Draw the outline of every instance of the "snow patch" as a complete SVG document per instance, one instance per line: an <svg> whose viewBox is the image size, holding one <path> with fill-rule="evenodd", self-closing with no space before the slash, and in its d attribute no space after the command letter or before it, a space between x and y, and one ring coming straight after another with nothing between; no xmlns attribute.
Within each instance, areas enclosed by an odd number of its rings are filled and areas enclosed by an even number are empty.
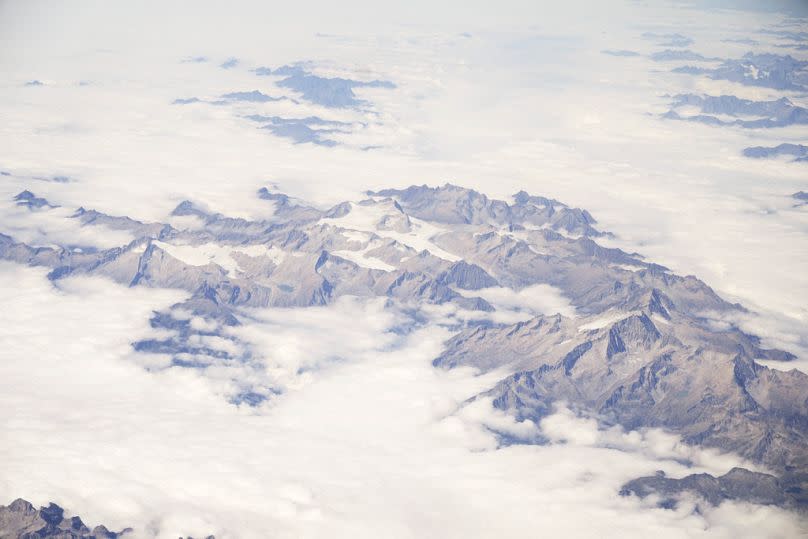
<svg viewBox="0 0 808 539"><path fill-rule="evenodd" d="M153 244L165 251L170 255L186 264L194 266L204 266L212 263L221 267L228 275L244 271L232 255L238 253L252 257L264 257L268 258L277 265L281 264L288 254L275 246L269 247L262 245L228 246L212 243L193 245L172 244L160 241L153 241Z"/></svg>
<svg viewBox="0 0 808 539"><path fill-rule="evenodd" d="M401 213L393 205L380 202L379 203L362 205L350 202L351 210L345 215L338 218L324 218L323 220L340 227L356 231L372 232L381 237L393 239L419 252L425 250L438 257L453 262L460 260L459 256L452 254L437 246L431 239L447 230L416 218L409 217L413 231L405 233L388 230L379 230L377 225L384 217Z"/></svg>
<svg viewBox="0 0 808 539"><path fill-rule="evenodd" d="M600 316L578 327L578 331L582 332L596 329L600 329L624 319L637 313L633 311L632 312L618 311L608 311L602 316Z"/></svg>

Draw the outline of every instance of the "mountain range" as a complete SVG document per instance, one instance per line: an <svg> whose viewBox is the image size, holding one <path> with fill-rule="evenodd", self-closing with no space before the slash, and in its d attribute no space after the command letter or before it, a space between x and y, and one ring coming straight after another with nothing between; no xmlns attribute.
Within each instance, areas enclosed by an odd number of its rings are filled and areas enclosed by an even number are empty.
<svg viewBox="0 0 808 539"><path fill-rule="evenodd" d="M740 498L804 511L808 499L808 376L797 370L776 370L760 364L760 359L786 363L796 358L789 352L769 348L731 322L745 307L726 301L696 276L681 276L636 254L602 245L611 239L590 213L550 198L518 192L509 200L497 200L470 189L448 184L368 191L364 199L323 209L263 187L255 195L266 204L266 218L255 220L227 216L183 200L163 222L145 222L78 207L71 217L81 226L129 233L130 243L106 250L86 245L31 245L0 234L0 258L47 269L53 282L74 275L102 276L127 286L183 289L189 297L167 310L154 313L150 324L165 331L161 337L131 343L136 351L168 355L173 367L201 369L249 364L251 349L227 329L244 323L246 309L264 307L304 307L326 305L343 296L381 297L411 316L400 332L428 322L419 312L427 305L444 305L473 316L458 317L453 336L433 363L436 369L470 368L480 373L500 373L498 381L470 400L491 399L494 406L520 420L540 420L562 401L577 413L628 429L661 428L679 435L686 443L736 453L769 473L739 469L721 477L639 478L625 486L622 494L643 496L656 492L668 506L683 492L694 492L710 503ZM238 390L226 396L234 403L253 406L283 394L283 386L253 378L237 381ZM503 294L528 300L538 286L551 287L570 303L569 312L541 312L531 301L503 303ZM14 198L31 212L50 212L57 206L27 190ZM502 444L543 443L547 440L498 433ZM494 316L499 313L518 314L519 321L508 322ZM766 490L749 495L745 485Z"/></svg>

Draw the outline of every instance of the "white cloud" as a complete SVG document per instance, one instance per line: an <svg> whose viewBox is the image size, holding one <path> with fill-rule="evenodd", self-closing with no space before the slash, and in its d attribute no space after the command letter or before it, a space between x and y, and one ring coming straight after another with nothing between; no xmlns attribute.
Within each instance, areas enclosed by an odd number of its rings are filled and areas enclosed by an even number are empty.
<svg viewBox="0 0 808 539"><path fill-rule="evenodd" d="M13 201L13 195L5 189L0 189L0 232L9 236L18 242L23 242L35 247L70 246L109 248L125 245L135 239L125 231L113 230L101 225L90 227L83 227L78 220L71 218L75 209L58 207L31 211L26 207L16 205Z"/></svg>
<svg viewBox="0 0 808 539"><path fill-rule="evenodd" d="M150 374L133 361L129 341L148 336L147 315L180 299L176 292L126 288L99 279L69 278L54 289L41 270L2 264L2 277L19 283L18 289L0 288L0 300L15 316L0 326L0 406L17 412L2 424L2 438L14 441L0 447L4 471L0 486L0 497L11 499L23 494L37 504L55 500L86 519L115 527L136 526L139 536L175 537L179 535L215 533L217 537L313 537L330 536L379 537L481 537L530 533L615 537L680 537L709 530L715 537L752 537L762 532L796 534L795 521L781 510L729 505L700 514L654 509L645 502L614 495L624 481L662 468L672 475L687 474L674 440L652 433L601 432L593 421L578 419L563 409L540 424L541 431L562 442L543 446L514 446L497 450L490 428L525 436L538 427L514 422L482 401L460 411L461 403L492 383L469 372L433 370L430 363L450 333L435 326L418 331L391 347L386 329L397 322L374 305L351 300L326 308L255 312L262 322L248 327L250 335L278 365L296 368L333 351L347 360L313 371L307 383L287 392L266 408L252 409L229 405L212 391L213 381L198 372L179 368ZM697 470L723 472L738 461L717 456L698 462ZM375 313L369 326L352 323L362 313Z"/></svg>
<svg viewBox="0 0 808 539"><path fill-rule="evenodd" d="M632 2L589 5L590 17L578 17L580 6L518 2L497 10L466 3L445 6L412 1L381 21L371 2L284 6L282 12L264 3L243 3L226 10L213 4L25 2L0 4L0 31L4 36L0 170L13 172L0 181L0 230L34 243L77 241L109 247L129 240L98 227L75 227L65 214L78 205L143 220L162 220L185 198L233 216L270 217L273 206L255 197L255 190L274 181L286 192L325 207L374 188L451 181L503 198L521 189L586 208L619 238L614 243L682 273L697 275L730 299L745 302L763 315L739 323L790 349L806 349L808 251L804 245L808 212L792 208L787 194L807 187L800 164L747 161L738 154L746 146L804 140L802 127L763 132L658 120L673 93L737 90L737 86L673 75L645 58L612 58L601 49L656 50L638 34L686 26L703 54L736 56L746 51L719 41L781 20L778 15L696 11L680 6L641 6ZM2 422L0 497L60 502L89 521L153 531L167 537L213 533L218 537L308 537L333 536L378 537L562 535L582 536L735 537L797 535L792 518L775 509L728 504L703 514L652 509L646 502L614 496L623 481L662 468L672 474L690 473L675 459L690 458L701 469L718 473L738 460L689 448L665 433L608 431L562 410L538 425L518 424L481 401L464 408L460 404L493 382L463 370L443 373L429 366L450 332L435 327L404 336L388 333L398 316L378 303L345 298L329 308L260 311L234 333L250 345L257 364L147 372L170 365L168 356L132 353L129 342L156 335L146 324L151 312L182 299L176 292L124 288L94 279L66 279L55 290L40 270L0 265L0 298L8 315L0 326L0 405L13 412ZM258 65L276 65L313 59L322 73L394 80L398 90L360 92L374 107L359 113L283 101L256 108L258 112L366 122L369 127L338 139L354 146L384 146L367 152L350 147L322 148L274 138L239 116L254 111L249 106L171 105L174 99L257 89L276 96L271 80L248 72ZM495 314L498 321L570 308L547 288L511 293L484 291L492 301L515 311ZM258 410L230 406L220 397L238 379L277 385L287 392ZM33 214L10 207L10 197L26 187L68 209ZM524 437L540 431L557 443L499 449L490 428ZM444 305L425 309L436 324L483 316ZM59 173L76 179L69 183L35 182L29 178ZM244 67L221 71L217 66L234 55ZM172 225L198 227L193 218L171 218ZM50 82L34 91L21 85L35 78ZM210 63L180 63L182 57L211 57ZM744 89L744 97L769 97L772 92Z"/></svg>
<svg viewBox="0 0 808 539"><path fill-rule="evenodd" d="M576 316L575 309L563 295L560 290L550 285L539 284L526 287L518 291L503 287L493 287L470 291L457 290L463 295L481 297L493 305L497 310L522 312L528 317L540 314L552 315L557 313L570 317Z"/></svg>

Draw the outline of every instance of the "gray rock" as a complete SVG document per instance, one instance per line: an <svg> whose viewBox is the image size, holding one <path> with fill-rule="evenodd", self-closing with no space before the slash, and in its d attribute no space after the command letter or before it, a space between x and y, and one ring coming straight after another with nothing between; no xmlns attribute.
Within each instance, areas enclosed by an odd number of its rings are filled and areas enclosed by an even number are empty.
<svg viewBox="0 0 808 539"><path fill-rule="evenodd" d="M474 264L470 264L462 260L455 263L445 272L438 277L438 281L444 284L453 285L459 288L467 290L478 290L482 288L494 287L500 284L482 268Z"/></svg>
<svg viewBox="0 0 808 539"><path fill-rule="evenodd" d="M286 222L295 221L300 223L319 219L323 217L323 212L302 202L294 200L284 194L270 192L265 186L257 191L257 196L261 199L270 201L274 203L274 213L272 219L274 221L282 221Z"/></svg>
<svg viewBox="0 0 808 539"><path fill-rule="evenodd" d="M535 228L545 227L567 233L591 236L600 236L600 232L593 228L595 221L587 211L569 207L557 201L541 197L532 197L523 191L514 196L515 202L512 206L503 201L489 199L485 194L449 184L439 187L413 186L404 190L388 189L376 192L368 192L369 196L391 197L396 199L406 213L415 217L429 221L454 225L496 225L505 227L528 226Z"/></svg>
<svg viewBox="0 0 808 539"><path fill-rule="evenodd" d="M785 483L773 475L751 471L736 467L723 476L716 477L706 473L689 475L680 479L666 477L664 472L659 472L654 476L639 478L626 483L619 493L624 496L635 495L642 498L652 495L660 497L658 505L665 508L675 508L683 494L695 495L711 505L717 506L726 501L738 501L761 505L773 505L795 509L807 507L808 493L804 492L801 486Z"/></svg>
<svg viewBox="0 0 808 539"><path fill-rule="evenodd" d="M31 191L25 190L15 196L16 205L26 207L30 210L36 210L44 208L54 208L59 206L50 204L46 199L40 197L36 197Z"/></svg>
<svg viewBox="0 0 808 539"><path fill-rule="evenodd" d="M22 499L18 499L6 506L0 506L0 538L36 539L47 537L57 539L113 539L129 534L132 530L128 528L119 532L111 532L104 526L97 526L91 530L82 521L78 516L66 518L63 509L54 503L50 503L47 507L42 507L38 510L30 503Z"/></svg>
<svg viewBox="0 0 808 539"><path fill-rule="evenodd" d="M112 216L93 210L87 210L81 207L71 216L83 225L101 225L107 228L115 230L127 231L137 237L146 237L159 239L168 237L173 231L170 226L162 223L145 223L126 217Z"/></svg>
<svg viewBox="0 0 808 539"><path fill-rule="evenodd" d="M791 156L795 157L794 161L802 161L808 154L808 146L796 144L784 143L773 147L766 147L760 146L747 148L743 150L743 155L747 157L758 159L775 157L785 155Z"/></svg>

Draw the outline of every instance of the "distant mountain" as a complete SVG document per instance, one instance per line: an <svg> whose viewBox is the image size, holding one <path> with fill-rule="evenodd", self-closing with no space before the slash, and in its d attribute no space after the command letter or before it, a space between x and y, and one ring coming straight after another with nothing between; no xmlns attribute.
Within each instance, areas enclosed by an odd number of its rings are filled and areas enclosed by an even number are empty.
<svg viewBox="0 0 808 539"><path fill-rule="evenodd" d="M51 208L56 207L49 203L46 199L35 196L31 191L26 190L13 197L17 205L26 207L31 210L36 210L44 208Z"/></svg>
<svg viewBox="0 0 808 539"><path fill-rule="evenodd" d="M795 162L808 162L808 146L796 144L784 143L777 146L771 147L766 147L760 146L747 148L743 150L743 155L747 157L758 159L782 156L793 156Z"/></svg>
<svg viewBox="0 0 808 539"><path fill-rule="evenodd" d="M357 98L353 90L364 87L392 89L396 87L392 82L380 80L364 81L335 77L323 77L312 74L301 65L286 65L275 69L260 67L253 71L259 76L267 76L271 75L285 77L276 83L280 87L294 90L300 93L303 99L330 108L337 108L356 107L365 103Z"/></svg>
<svg viewBox="0 0 808 539"><path fill-rule="evenodd" d="M659 62L678 61L696 61L703 62L720 60L721 58L707 57L689 50L675 50L667 49L665 50L651 54L650 58L655 61Z"/></svg>
<svg viewBox="0 0 808 539"><path fill-rule="evenodd" d="M798 486L785 485L777 478L769 474L754 472L741 468L734 468L720 478L707 474L693 474L680 479L667 478L663 472L658 472L656 476L646 477L633 480L624 485L620 493L625 496L632 495L643 497L654 495L660 498L658 505L664 508L675 508L681 496L686 493L695 494L711 505L719 505L724 501L730 500L763 505L774 505L803 510L808 505L805 492Z"/></svg>
<svg viewBox="0 0 808 539"><path fill-rule="evenodd" d="M801 106L796 105L787 98L768 101L757 101L739 98L731 95L713 96L701 96L693 94L681 94L675 96L669 111L662 118L704 123L709 125L724 126L729 126L733 125L745 128L773 128L808 124L808 109ZM697 114L683 114L677 110L681 108L696 108L701 112Z"/></svg>
<svg viewBox="0 0 808 539"><path fill-rule="evenodd" d="M712 79L729 81L751 86L765 87L780 90L796 90L803 91L808 89L808 61L797 60L789 55L780 55L767 53L763 54L748 53L739 59L726 59L718 68L710 68L687 66L674 69L674 72L705 75Z"/></svg>
<svg viewBox="0 0 808 539"><path fill-rule="evenodd" d="M602 50L601 53L612 56L621 57L637 57L641 56L639 52L627 50Z"/></svg>
<svg viewBox="0 0 808 539"><path fill-rule="evenodd" d="M659 45L669 47L686 47L694 43L693 39L678 33L672 33L660 34L652 32L644 32L641 37L647 40L656 42Z"/></svg>

